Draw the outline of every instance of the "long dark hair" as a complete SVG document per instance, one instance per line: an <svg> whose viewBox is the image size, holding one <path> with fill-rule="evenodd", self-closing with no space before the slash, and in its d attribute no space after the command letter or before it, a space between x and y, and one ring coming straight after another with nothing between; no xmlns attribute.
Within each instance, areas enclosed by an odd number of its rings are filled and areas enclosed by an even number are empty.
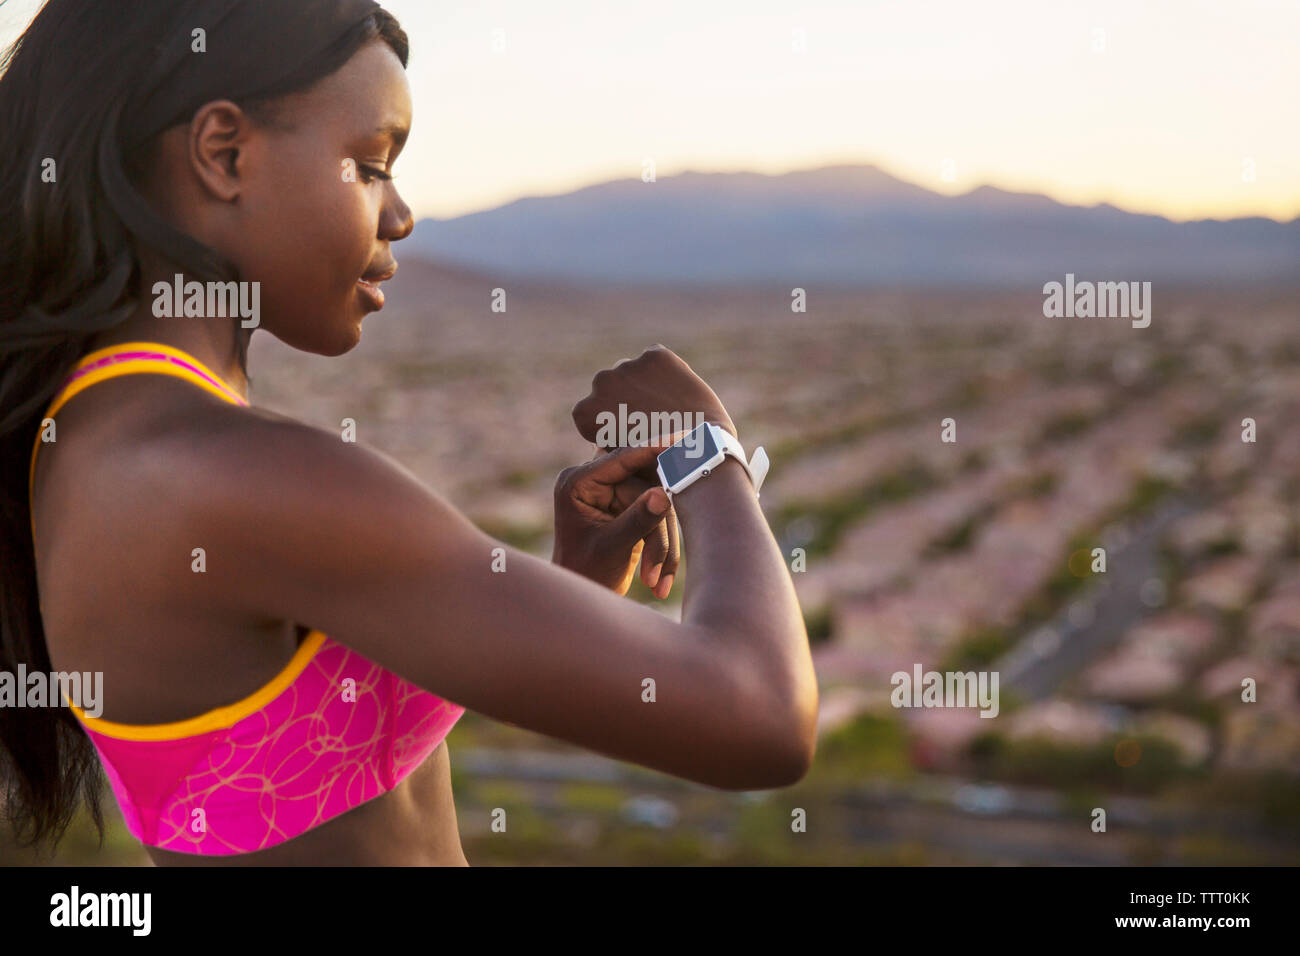
<svg viewBox="0 0 1300 956"><path fill-rule="evenodd" d="M389 44L406 67L409 41L394 17L369 0L48 0L20 38L0 56L0 388L0 671L51 671L39 607L28 495L28 462L43 412L94 334L118 325L135 309L140 269L132 243L154 249L201 281L238 281L237 269L209 248L174 228L149 206L130 180L145 167L155 137L214 99L229 99L257 114L280 96L305 89L340 68L364 44L376 38ZM40 708L0 707L0 793L19 845L57 845L84 799L102 843L101 775L93 745L66 706ZM239 363L245 365L245 337L237 334Z"/></svg>

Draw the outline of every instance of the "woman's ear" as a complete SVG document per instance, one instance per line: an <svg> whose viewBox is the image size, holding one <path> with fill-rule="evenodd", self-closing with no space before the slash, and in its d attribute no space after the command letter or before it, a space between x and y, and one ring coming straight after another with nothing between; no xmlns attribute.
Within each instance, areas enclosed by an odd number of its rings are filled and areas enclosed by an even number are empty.
<svg viewBox="0 0 1300 956"><path fill-rule="evenodd" d="M241 152L253 130L251 119L239 106L228 100L218 100L205 104L195 114L189 126L188 159L193 172L207 192L220 201L231 202L241 193Z"/></svg>

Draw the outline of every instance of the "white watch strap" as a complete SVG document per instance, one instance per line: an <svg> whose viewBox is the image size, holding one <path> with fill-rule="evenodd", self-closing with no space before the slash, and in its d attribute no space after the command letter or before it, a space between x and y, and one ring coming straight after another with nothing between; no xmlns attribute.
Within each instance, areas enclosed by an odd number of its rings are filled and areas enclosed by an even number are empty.
<svg viewBox="0 0 1300 956"><path fill-rule="evenodd" d="M745 469L754 486L756 496L758 496L769 467L769 461L765 451L761 446L756 448L752 462L748 460L741 442L726 429L711 423L714 436L723 452L737 459Z"/></svg>

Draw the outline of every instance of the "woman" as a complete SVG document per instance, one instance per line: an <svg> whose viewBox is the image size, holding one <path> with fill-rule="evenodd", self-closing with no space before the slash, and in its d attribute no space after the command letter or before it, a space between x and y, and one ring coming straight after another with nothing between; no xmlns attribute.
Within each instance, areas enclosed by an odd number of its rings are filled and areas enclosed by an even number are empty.
<svg viewBox="0 0 1300 956"><path fill-rule="evenodd" d="M247 342L256 327L305 352L336 356L353 348L396 266L391 246L410 233L413 221L391 178L411 121L406 34L371 0L138 0L128 5L50 0L6 59L0 83L0 222L0 438L2 454L0 670L102 672L102 713L72 707L0 708L8 810L20 835L56 843L83 798L101 826L96 780L102 764L129 827L157 864L462 864L444 737L465 708L625 760L725 790L786 786L804 775L814 753L817 692L805 631L789 575L742 466L729 460L669 503L653 472L659 445L615 449L560 473L556 488L556 549L552 564L493 540L387 455L248 404ZM675 354L660 346L598 374L573 419L590 441L601 411L696 412L736 433L717 395ZM681 624L623 597L635 572L663 598L677 566L676 518L692 550ZM180 275L185 283L234 282L257 315L201 308L170 314L166 291Z"/></svg>

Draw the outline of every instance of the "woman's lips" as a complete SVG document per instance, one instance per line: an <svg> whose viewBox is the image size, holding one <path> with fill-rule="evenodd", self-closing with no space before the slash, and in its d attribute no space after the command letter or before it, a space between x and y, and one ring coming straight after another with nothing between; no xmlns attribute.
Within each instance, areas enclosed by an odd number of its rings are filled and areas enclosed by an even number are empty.
<svg viewBox="0 0 1300 956"><path fill-rule="evenodd" d="M363 298L371 305L373 312L383 308L385 300L384 292L379 288L379 283L391 279L395 274L398 267L396 261L390 259L388 263L381 267L379 271L371 270L367 271L356 283Z"/></svg>
<svg viewBox="0 0 1300 956"><path fill-rule="evenodd" d="M365 279L358 279L356 285L363 299L372 307L371 311L377 311L383 309L385 302L385 296L383 291L376 282L369 281Z"/></svg>

